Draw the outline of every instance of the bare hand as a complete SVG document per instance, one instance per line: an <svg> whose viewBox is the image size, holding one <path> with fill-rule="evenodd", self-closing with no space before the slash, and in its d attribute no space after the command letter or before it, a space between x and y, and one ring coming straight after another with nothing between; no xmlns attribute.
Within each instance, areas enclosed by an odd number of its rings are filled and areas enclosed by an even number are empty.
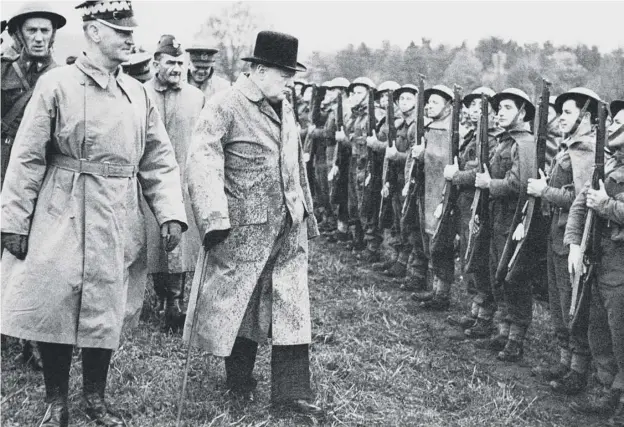
<svg viewBox="0 0 624 427"><path fill-rule="evenodd" d="M409 182L408 180L405 184L405 185L402 190L402 197L407 197L409 190Z"/></svg>
<svg viewBox="0 0 624 427"><path fill-rule="evenodd" d="M536 197L542 197L544 191L548 186L547 182L547 178L541 168L539 171L540 177L539 179L531 178L528 179L527 192L528 195Z"/></svg>
<svg viewBox="0 0 624 427"><path fill-rule="evenodd" d="M334 178L338 175L339 171L339 170L338 166L334 165L331 169L328 175L328 181L333 181Z"/></svg>
<svg viewBox="0 0 624 427"><path fill-rule="evenodd" d="M584 271L583 260L583 254L582 256L580 245L575 244L571 244L569 248L568 265L568 269L571 279L571 283L573 283L576 276Z"/></svg>
<svg viewBox="0 0 624 427"><path fill-rule="evenodd" d="M335 132L335 138L337 142L345 142L347 139L345 132L342 129Z"/></svg>
<svg viewBox="0 0 624 427"><path fill-rule="evenodd" d="M390 147L386 147L385 152L385 158L391 161L395 161L398 157L398 151L396 147L396 145L394 145Z"/></svg>
<svg viewBox="0 0 624 427"><path fill-rule="evenodd" d="M484 189L488 189L490 188L491 180L492 180L488 169L487 166L484 166L484 172L482 173L478 173L476 174L475 183L475 187Z"/></svg>
<svg viewBox="0 0 624 427"><path fill-rule="evenodd" d="M415 144L414 144L412 148L411 155L413 158L417 158L420 157L423 152L424 152L425 148L424 144L419 144L421 145Z"/></svg>
<svg viewBox="0 0 624 427"><path fill-rule="evenodd" d="M455 155L454 162L452 165L446 165L444 169L444 173L443 174L445 179L449 181L452 181L455 176L459 171L458 159Z"/></svg>
<svg viewBox="0 0 624 427"><path fill-rule="evenodd" d="M599 182L599 190L589 189L587 193L586 206L591 209L595 210L601 207L610 197L607 195L604 183L601 179Z"/></svg>
<svg viewBox="0 0 624 427"><path fill-rule="evenodd" d="M388 197L390 193L390 184L387 182L386 182L383 187L381 191L381 194L384 199Z"/></svg>
<svg viewBox="0 0 624 427"><path fill-rule="evenodd" d="M519 241L523 239L525 234L524 225L521 221L517 226L511 238L515 241Z"/></svg>
<svg viewBox="0 0 624 427"><path fill-rule="evenodd" d="M366 139L366 145L371 148L376 146L381 143L380 142L378 139L375 131L374 130L372 136L367 136Z"/></svg>

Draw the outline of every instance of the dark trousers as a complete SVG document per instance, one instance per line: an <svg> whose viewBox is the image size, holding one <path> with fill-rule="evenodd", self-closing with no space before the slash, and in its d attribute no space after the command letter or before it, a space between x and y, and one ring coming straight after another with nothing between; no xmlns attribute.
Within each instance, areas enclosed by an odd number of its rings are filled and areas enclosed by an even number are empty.
<svg viewBox="0 0 624 427"><path fill-rule="evenodd" d="M312 400L314 396L310 385L309 346L305 345L279 346L272 346L271 367L271 399L273 403L282 403L299 399ZM240 392L253 391L257 383L252 375L256 359L258 343L243 337L237 337L230 356L225 358L227 385L230 389Z"/></svg>
<svg viewBox="0 0 624 427"><path fill-rule="evenodd" d="M39 342L43 363L43 369L46 392L46 400L50 402L56 400L67 401L69 384L69 376L72 358L73 346L62 344ZM113 350L97 348L82 348L83 376L83 392L87 394L94 393L104 396L108 371Z"/></svg>

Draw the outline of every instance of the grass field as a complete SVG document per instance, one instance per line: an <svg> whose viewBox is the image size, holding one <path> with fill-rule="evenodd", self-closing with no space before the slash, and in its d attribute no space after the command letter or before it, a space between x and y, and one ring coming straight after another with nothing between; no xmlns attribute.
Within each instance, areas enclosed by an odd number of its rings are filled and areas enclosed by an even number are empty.
<svg viewBox="0 0 624 427"><path fill-rule="evenodd" d="M225 394L223 361L193 350L185 414L186 426L286 426L309 425L348 426L598 426L602 420L579 417L566 410L571 398L553 395L548 387L530 373L531 366L555 362L555 347L545 307L536 304L523 362L516 364L503 364L487 351L475 349L472 342L452 339L459 332L445 322L447 313L420 312L407 293L399 290L398 284L359 266L351 255L317 238L311 245L310 278L314 341L311 350L312 379L319 404L327 409L326 419L315 419L272 413L269 409L270 383L268 347L261 347L255 374L260 383L255 401L243 408ZM150 293L142 323L124 342L114 356L109 378L108 397L131 426L175 426L177 398L184 368L185 352L180 335L161 333L159 320L150 308L154 302ZM35 426L45 409L42 375L27 369L15 359L18 350L13 345L2 349L2 426ZM85 426L90 425L80 406L81 366L76 354L70 387L71 425ZM455 288L451 313L464 313L469 300L464 290Z"/></svg>

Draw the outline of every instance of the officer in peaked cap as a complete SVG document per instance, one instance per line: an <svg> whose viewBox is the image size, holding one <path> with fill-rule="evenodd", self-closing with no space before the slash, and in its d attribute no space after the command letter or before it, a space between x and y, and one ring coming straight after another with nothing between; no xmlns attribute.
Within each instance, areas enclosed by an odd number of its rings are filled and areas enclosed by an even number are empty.
<svg viewBox="0 0 624 427"><path fill-rule="evenodd" d="M153 57L152 55L146 52L139 52L132 54L129 61L121 64L124 72L138 80L139 82L144 83L152 78L152 73L151 64Z"/></svg>
<svg viewBox="0 0 624 427"><path fill-rule="evenodd" d="M187 79L189 83L200 89L204 94L207 100L211 99L214 94L232 87L229 81L219 76L215 72L215 57L219 51L206 45L201 44L197 44L185 50L188 52L190 61Z"/></svg>
<svg viewBox="0 0 624 427"><path fill-rule="evenodd" d="M28 2L22 6L18 12L5 23L14 44L14 49L22 48L18 55L3 55L1 59L1 69L0 73L2 81L1 98L2 129L1 134L1 164L0 187L3 186L6 172L11 155L14 140L22 120L25 108L32 96L34 87L41 76L57 66L51 54L56 31L64 26L66 22L65 18L54 10L48 3ZM36 342L24 342L22 350L25 361L30 361L30 365L37 369L41 369L41 360Z"/></svg>
<svg viewBox="0 0 624 427"><path fill-rule="evenodd" d="M147 277L145 258L145 219L140 204L143 197L161 224L161 235L171 251L175 248L187 226L178 165L170 141L154 104L141 84L121 71L120 64L129 59L133 41L131 32L135 24L130 1L101 1L80 4L86 48L73 65L56 68L43 75L36 85L17 134L2 193L2 233L3 259L2 332L10 336L39 341L42 358L47 407L40 427L63 427L69 424L69 381L74 345L82 349L82 397L85 413L96 425L119 426L126 424L105 399L107 378L113 352L119 345L123 326L130 327L138 323Z"/></svg>
<svg viewBox="0 0 624 427"><path fill-rule="evenodd" d="M261 31L257 36L253 56L241 59L251 63L249 75L242 73L231 89L218 94L207 104L198 121L187 161L189 192L205 249L198 263L206 271L193 284L185 328L185 337L200 345L213 355L225 358L226 380L231 393L245 400L252 398L257 382L253 374L258 346L272 336L271 400L274 405L311 415L318 415L323 411L312 403L315 399L310 385L309 346L312 338L308 287L308 237L319 236L297 128L292 107L285 99L287 88L298 71L305 71L306 67L297 62L298 39L290 35L271 31Z"/></svg>

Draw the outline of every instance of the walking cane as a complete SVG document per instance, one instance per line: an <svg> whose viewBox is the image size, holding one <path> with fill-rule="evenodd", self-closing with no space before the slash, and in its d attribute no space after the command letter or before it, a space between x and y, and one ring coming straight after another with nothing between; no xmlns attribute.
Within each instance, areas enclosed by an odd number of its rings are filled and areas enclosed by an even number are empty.
<svg viewBox="0 0 624 427"><path fill-rule="evenodd" d="M207 254L206 250L202 247L204 251L204 258L202 263L197 295L191 328L189 335L189 340L187 349L185 366L181 390L179 395L178 408L176 423L176 427L181 427L181 420L184 407L185 396L188 377L188 373L190 364L192 343L193 343L193 337L196 327L197 317L197 311L199 304L200 297L205 277L206 269Z"/></svg>

